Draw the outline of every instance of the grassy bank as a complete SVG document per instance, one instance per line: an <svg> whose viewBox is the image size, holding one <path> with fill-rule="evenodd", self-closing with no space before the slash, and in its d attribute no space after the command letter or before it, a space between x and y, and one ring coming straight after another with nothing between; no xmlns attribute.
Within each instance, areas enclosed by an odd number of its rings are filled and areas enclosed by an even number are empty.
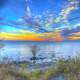
<svg viewBox="0 0 80 80"><path fill-rule="evenodd" d="M8 64L10 63L4 64L6 63L0 64L0 80L50 80L55 77L57 76L57 77L61 75L62 76L66 78L68 80L80 80L80 58L78 57L74 58L70 58L70 57L66 60L63 58L59 58L61 59L56 60L56 62L54 66L45 70L37 70L30 72L28 71L25 64L21 64L21 65L19 68L17 65L13 64Z"/></svg>

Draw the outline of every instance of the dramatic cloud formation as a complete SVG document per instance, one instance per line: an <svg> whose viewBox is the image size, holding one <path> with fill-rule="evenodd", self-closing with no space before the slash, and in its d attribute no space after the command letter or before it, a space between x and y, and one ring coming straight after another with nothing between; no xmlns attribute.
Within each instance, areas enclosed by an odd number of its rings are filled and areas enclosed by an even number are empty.
<svg viewBox="0 0 80 80"><path fill-rule="evenodd" d="M80 40L80 23L79 25L80 17L80 1L78 0L59 0L59 2L55 1L57 0L52 1L54 0L48 0L43 2L43 5L39 6L35 7L37 4L37 2L42 2L42 0L40 1L34 2L36 1L26 0L21 0L17 1L19 0L12 1L10 0L11 3L7 5L9 5L10 6L5 9L3 7L3 12L1 12L0 19L1 19L0 22L0 40L20 40L37 41L58 41L75 40ZM1 6L5 6L6 2L5 0L4 0L0 2ZM37 9L38 7L39 11L38 13ZM55 4L50 4L53 2ZM49 4L49 5L47 4L48 2ZM40 3L38 4L40 5ZM45 4L45 8L44 6ZM5 12L6 10L6 14ZM42 10L42 14L41 12ZM17 12L19 13L16 13Z"/></svg>

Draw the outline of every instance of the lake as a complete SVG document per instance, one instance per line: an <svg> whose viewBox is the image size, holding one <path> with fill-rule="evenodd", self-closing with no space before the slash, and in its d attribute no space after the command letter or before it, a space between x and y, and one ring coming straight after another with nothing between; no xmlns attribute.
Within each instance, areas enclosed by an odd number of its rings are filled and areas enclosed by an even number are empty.
<svg viewBox="0 0 80 80"><path fill-rule="evenodd" d="M50 60L51 57L54 53L56 58L57 57L58 59L58 57L62 57L67 58L69 56L73 56L73 57L80 54L79 52L80 50L80 41L72 41L58 42L39 42L25 41L1 41L0 43L5 45L3 46L4 47L0 49L0 58L4 58L2 57L6 56L10 58L14 58L13 59L17 60L19 56L24 57L24 60L26 57L27 61L31 56L32 58L31 46L35 45L38 46L39 50L38 52L37 50L37 56L42 56L47 58L47 60Z"/></svg>

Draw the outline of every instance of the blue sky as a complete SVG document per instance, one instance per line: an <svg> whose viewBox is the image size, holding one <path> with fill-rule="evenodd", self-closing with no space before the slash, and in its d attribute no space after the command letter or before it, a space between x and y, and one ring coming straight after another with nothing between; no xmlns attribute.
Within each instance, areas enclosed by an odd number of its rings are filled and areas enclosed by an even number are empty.
<svg viewBox="0 0 80 80"><path fill-rule="evenodd" d="M21 17L25 15L25 10L27 5L26 4L25 0L0 0L0 17L4 17L9 19L13 19L14 20ZM56 14L60 12L60 11L68 1L69 0L30 0L30 1L29 5L33 13L33 14L37 15L35 14L41 14L47 10L51 10ZM77 12L80 13L80 10L77 10ZM77 14L78 13L75 14L76 16ZM74 16L74 14L72 15Z"/></svg>
<svg viewBox="0 0 80 80"><path fill-rule="evenodd" d="M16 20L24 16L25 16L25 12L26 8L27 5L25 0L0 0L0 17L12 20ZM32 12L32 14L37 15L39 15L40 13L40 15L47 11L48 10L50 10L54 12L54 16L57 15L58 16L61 11L66 5L68 3L70 2L68 1L74 1L72 0L29 0L31 1L27 4L29 5ZM73 11L69 14L69 18L77 17L78 16L79 18L80 14L80 6L78 6L78 9ZM76 19L78 20L70 21L72 25L75 21L75 23L80 20L80 19Z"/></svg>

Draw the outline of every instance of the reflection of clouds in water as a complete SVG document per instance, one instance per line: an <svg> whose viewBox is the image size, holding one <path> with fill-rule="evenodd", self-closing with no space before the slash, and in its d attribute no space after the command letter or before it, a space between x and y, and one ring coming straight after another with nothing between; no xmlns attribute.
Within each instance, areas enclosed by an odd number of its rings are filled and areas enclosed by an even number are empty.
<svg viewBox="0 0 80 80"><path fill-rule="evenodd" d="M55 48L54 50L55 47L53 45L49 44L45 45L42 45L41 48L39 55L40 53L41 55L47 57L51 57L51 54L54 53ZM46 56L46 55L47 55L48 56Z"/></svg>
<svg viewBox="0 0 80 80"><path fill-rule="evenodd" d="M80 42L63 42L59 43L44 43L46 44L42 43L39 45L39 43L36 43L36 46L37 44L40 49L38 52L38 55L41 55L47 57L52 57L50 56L54 53L56 53L57 58L58 57L62 56L66 57L64 56L75 56L77 53L78 55L78 53L80 50ZM24 42L18 43L13 44L15 43L9 43L11 44L7 43L6 44L3 49L0 50L1 53L0 53L3 57L4 56L8 55L10 57L17 58L18 55L29 57L33 56L32 55L31 50L30 46L31 47L32 44L33 46L33 42L30 43L26 42L23 43Z"/></svg>
<svg viewBox="0 0 80 80"><path fill-rule="evenodd" d="M42 52L46 53L43 55L47 56L45 55L47 54L48 57L52 55L54 52L57 57L63 57L61 56L65 57L70 56L75 56L79 53L80 49L80 42L61 42L63 43L58 43L54 44L53 42L53 44L49 44L45 46L44 47L42 50Z"/></svg>
<svg viewBox="0 0 80 80"><path fill-rule="evenodd" d="M29 47L21 44L22 45L18 44L20 45L17 44L13 45L15 44L10 45L12 44L8 45L6 45L3 51L3 48L1 51L3 55L3 52L5 56L7 53L8 56L12 55L10 56L15 56L19 55L24 56L22 55L27 56L25 55L29 56L31 54L30 49Z"/></svg>
<svg viewBox="0 0 80 80"><path fill-rule="evenodd" d="M54 51L55 49L56 48L52 45L48 45L46 46L45 47L45 48L47 52L50 51Z"/></svg>
<svg viewBox="0 0 80 80"><path fill-rule="evenodd" d="M19 51L21 55L26 55L24 56L28 55L31 55L31 51L29 46L22 46L24 47L21 46L19 50Z"/></svg>
<svg viewBox="0 0 80 80"><path fill-rule="evenodd" d="M56 56L65 56L63 57L72 56L76 56L78 54L75 52L79 52L80 48L80 42L70 42L72 43L68 42L70 43L65 43L60 45L56 45L58 46L58 52L59 52L61 53ZM55 49L57 49L56 47Z"/></svg>

